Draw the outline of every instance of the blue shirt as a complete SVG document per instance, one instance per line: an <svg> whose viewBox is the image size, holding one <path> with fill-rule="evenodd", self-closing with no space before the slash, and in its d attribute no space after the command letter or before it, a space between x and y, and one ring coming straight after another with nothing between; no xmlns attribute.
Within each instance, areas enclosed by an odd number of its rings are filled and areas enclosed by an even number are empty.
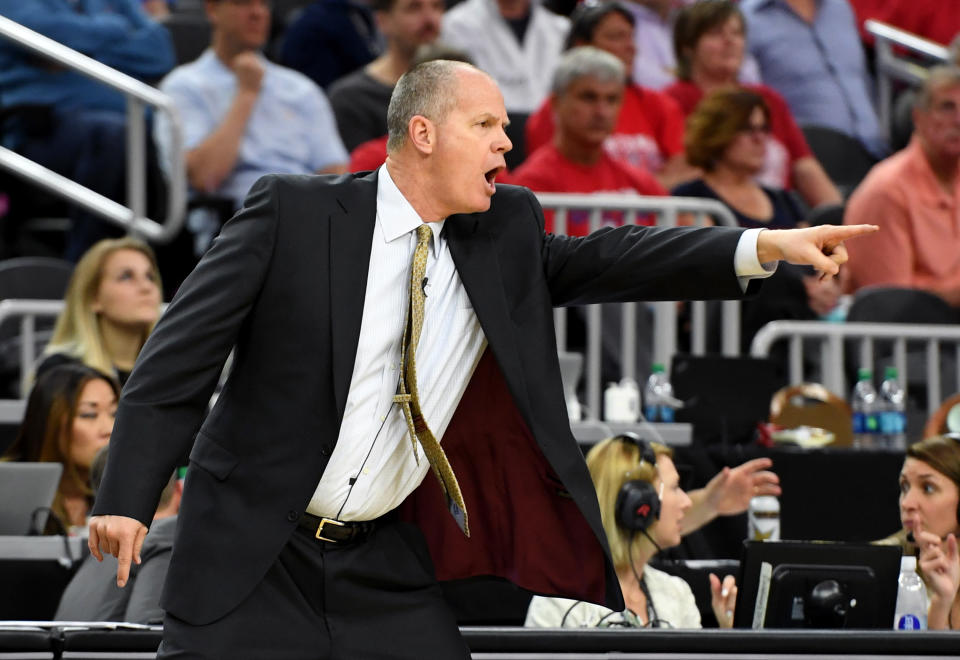
<svg viewBox="0 0 960 660"><path fill-rule="evenodd" d="M349 157L339 135L332 109L322 90L302 74L270 62L261 56L264 72L260 92L247 124L234 169L216 190L206 192L233 199L238 208L255 180L269 173L294 174L311 174L330 166L348 163ZM196 61L175 68L161 83L160 89L172 98L181 118L185 151L189 152L205 140L225 118L236 94L236 75L208 48ZM196 236L195 251L202 254L220 225L209 209L197 209L188 216L187 226ZM161 155L161 164L167 165L170 157L168 117L159 113L155 122L155 140Z"/></svg>
<svg viewBox="0 0 960 660"><path fill-rule="evenodd" d="M827 126L860 140L869 151L878 157L886 154L887 148L872 100L872 88L853 12L847 0L820 0L813 23L808 23L798 15L782 0L742 0L740 7L745 16L748 27L748 48L759 64L762 80L785 97L798 123Z"/></svg>
<svg viewBox="0 0 960 660"><path fill-rule="evenodd" d="M239 205L254 182L262 176L271 173L294 174L311 174L330 166L348 163L349 157L341 141L330 104L322 91L302 74L260 58L265 70L258 99L250 116L234 169L217 190L208 192L232 198ZM188 152L204 141L224 119L233 101L236 90L236 76L209 48L195 61L176 68L161 83L160 90L171 96L179 112L184 132L184 148ZM166 117L157 117L155 137L165 161L168 153L169 136Z"/></svg>
<svg viewBox="0 0 960 660"><path fill-rule="evenodd" d="M158 79L174 66L175 60L171 39L166 29L148 17L140 7L139 0L0 0L0 14L126 74L145 80ZM126 111L124 96L102 84L75 72L50 65L50 60L29 54L8 41L0 39L0 97L4 106L31 105L49 105L60 111L86 109Z"/></svg>

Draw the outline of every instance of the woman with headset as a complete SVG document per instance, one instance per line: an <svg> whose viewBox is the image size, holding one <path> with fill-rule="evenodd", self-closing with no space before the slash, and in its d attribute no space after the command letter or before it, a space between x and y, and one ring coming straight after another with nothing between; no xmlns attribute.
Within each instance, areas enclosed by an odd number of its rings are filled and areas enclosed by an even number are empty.
<svg viewBox="0 0 960 660"><path fill-rule="evenodd" d="M929 597L928 629L960 629L960 558L958 551L957 536L960 532L960 440L952 436L936 435L908 447L899 478L899 499L902 530L879 543L901 546L905 555L911 554L918 557L918 567Z"/></svg>
<svg viewBox="0 0 960 660"><path fill-rule="evenodd" d="M597 492L603 523L626 606L624 612L615 612L597 604L560 598L533 597L524 625L546 627L605 627L609 626L701 628L700 615L691 589L685 581L649 566L648 561L659 551L680 544L682 534L692 529L683 523L694 502L679 485L679 476L672 459L672 449L658 443L648 443L629 433L604 440L587 452L586 461ZM726 469L703 490L709 492L698 499L699 507L722 496L733 497L727 490L748 484L746 502L753 491L779 492L775 475L755 469L758 464L748 463L732 470ZM737 588L731 575L722 581L711 573L712 606L721 627L732 627ZM711 484L715 489L720 481L726 486L718 493L710 493ZM698 522L709 519L711 514L697 514Z"/></svg>

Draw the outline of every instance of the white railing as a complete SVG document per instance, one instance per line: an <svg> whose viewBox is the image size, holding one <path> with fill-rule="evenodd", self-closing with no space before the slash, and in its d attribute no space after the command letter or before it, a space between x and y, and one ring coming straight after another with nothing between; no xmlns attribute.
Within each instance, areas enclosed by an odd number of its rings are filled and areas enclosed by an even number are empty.
<svg viewBox="0 0 960 660"><path fill-rule="evenodd" d="M873 369L873 341L885 341L893 344L893 359L901 382L907 388L908 376L907 344L922 346L925 354L928 413L932 415L943 399L941 378L940 343L953 343L956 351L958 370L960 370L960 326L927 324L873 323L828 323L813 321L775 321L764 326L753 338L750 354L755 357L768 357L773 343L782 340L789 340L789 375L790 385L804 382L803 363L804 339L814 339L820 341L822 380L827 389L843 397L847 391L844 372L845 358L845 340L859 340L859 366Z"/></svg>
<svg viewBox="0 0 960 660"><path fill-rule="evenodd" d="M536 193L544 211L554 211L554 234L566 234L569 212L586 210L589 214L589 232L602 227L604 213L622 213L624 224L636 224L639 216L655 216L655 226L676 227L681 214L693 215L695 225L705 225L709 217L724 226L739 226L729 208L717 201L698 198L670 197L654 197L614 194L576 194ZM602 327L600 305L588 305L587 310L587 352L584 363L588 420L595 420L600 409L601 393L601 339ZM654 310L653 361L669 366L677 345L677 308L674 302L655 302ZM636 372L636 303L623 303L622 308L622 322L620 360L621 376L640 381ZM725 355L738 355L740 338L739 301L723 301L722 306L722 350ZM691 304L691 349L694 354L701 355L706 352L706 305L702 300ZM567 350L566 323L566 309L558 308L555 312L557 343L560 351Z"/></svg>
<svg viewBox="0 0 960 660"><path fill-rule="evenodd" d="M541 194L537 196L545 210L555 211L555 233L565 234L568 214L571 210L588 209L590 231L600 228L604 212L622 212L625 223L636 224L639 215L655 215L657 226L676 226L679 214L691 214L696 225L705 225L708 216L721 225L736 226L736 221L729 209L717 201L694 198L664 197L606 194L595 195ZM55 318L63 308L63 301L19 300L0 300L0 323L19 316L21 325L21 391L25 394L29 386L30 368L37 360L35 318ZM587 388L587 420L596 420L601 398L601 343L602 323L599 305L589 305L587 312L587 354L583 365ZM656 302L654 308L653 360L669 367L677 342L677 307L673 302ZM621 376L639 380L636 373L636 303L625 303L623 307L622 323ZM739 355L740 330L739 301L723 301L722 349L725 355ZM693 354L701 355L706 352L706 314L705 303L698 301L691 304L691 345ZM566 309L555 310L558 349L566 351Z"/></svg>
<svg viewBox="0 0 960 660"><path fill-rule="evenodd" d="M875 37L875 66L877 74L879 105L879 113L881 124L889 134L892 119L893 85L895 81L904 82L917 87L927 78L927 68L903 56L904 52L940 63L946 63L949 58L949 50L939 44L881 22L869 19L865 24L866 30Z"/></svg>
<svg viewBox="0 0 960 660"><path fill-rule="evenodd" d="M9 320L20 318L20 391L21 397L25 397L29 389L29 383L31 368L36 362L38 356L36 349L36 322L37 318L46 319L55 319L64 308L64 302L60 300L40 300L7 299L0 301L0 325Z"/></svg>
<svg viewBox="0 0 960 660"><path fill-rule="evenodd" d="M64 308L65 302L60 300L20 299L6 299L0 301L0 325L9 320L20 319L20 358L19 362L20 370L20 396L25 397L29 390L30 384L31 369L36 363L39 356L36 348L37 340L36 319L56 319ZM168 303L161 303L161 313L166 310ZM0 404L5 403L0 399Z"/></svg>
<svg viewBox="0 0 960 660"><path fill-rule="evenodd" d="M169 242L177 235L183 223L186 211L186 180L181 121L171 98L152 87L0 15L0 36L62 66L79 72L124 94L127 102L127 132L126 141L127 207L6 148L0 146L0 166L126 229L130 232L159 243ZM167 191L167 210L163 225L146 217L147 194L146 179L146 125L144 113L146 106L152 106L169 115L171 128L171 159Z"/></svg>

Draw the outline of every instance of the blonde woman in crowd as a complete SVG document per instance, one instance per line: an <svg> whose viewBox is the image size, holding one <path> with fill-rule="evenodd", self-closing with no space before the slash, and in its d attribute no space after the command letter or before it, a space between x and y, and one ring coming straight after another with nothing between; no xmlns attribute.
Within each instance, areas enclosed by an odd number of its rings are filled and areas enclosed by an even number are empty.
<svg viewBox="0 0 960 660"><path fill-rule="evenodd" d="M657 552L680 544L682 534L691 528L685 520L695 501L681 488L670 448L658 443L648 443L629 433L602 441L589 451L586 460L598 497L602 521L626 606L624 612L616 612L600 605L562 598L533 597L524 625L538 627L600 627L701 628L701 620L693 592L685 581L647 565ZM732 627L736 592L734 577L728 576L722 581L711 573L712 608L721 627ZM733 481L745 484L762 484L779 492L775 476L768 472L758 473L752 465L736 468L740 475ZM730 490L729 469L719 478L729 485L719 490ZM748 486L746 492L753 492L754 486Z"/></svg>
<svg viewBox="0 0 960 660"><path fill-rule="evenodd" d="M52 338L37 369L38 377L51 367L70 362L79 362L116 377L123 386L143 345L159 317L161 308L161 281L155 257L150 247L142 241L129 238L100 240L88 250L76 265L65 296L66 307L57 321Z"/></svg>

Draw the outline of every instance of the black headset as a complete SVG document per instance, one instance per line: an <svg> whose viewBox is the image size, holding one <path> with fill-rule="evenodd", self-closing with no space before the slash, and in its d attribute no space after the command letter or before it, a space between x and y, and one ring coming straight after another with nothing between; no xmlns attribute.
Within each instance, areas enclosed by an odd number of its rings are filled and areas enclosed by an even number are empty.
<svg viewBox="0 0 960 660"><path fill-rule="evenodd" d="M618 494L615 507L615 518L618 525L630 532L643 532L659 518L661 510L660 498L653 484L647 480L635 479L624 482ZM656 470L656 455L650 445L634 433L623 433L613 439L635 445L641 454L637 469L646 462Z"/></svg>

